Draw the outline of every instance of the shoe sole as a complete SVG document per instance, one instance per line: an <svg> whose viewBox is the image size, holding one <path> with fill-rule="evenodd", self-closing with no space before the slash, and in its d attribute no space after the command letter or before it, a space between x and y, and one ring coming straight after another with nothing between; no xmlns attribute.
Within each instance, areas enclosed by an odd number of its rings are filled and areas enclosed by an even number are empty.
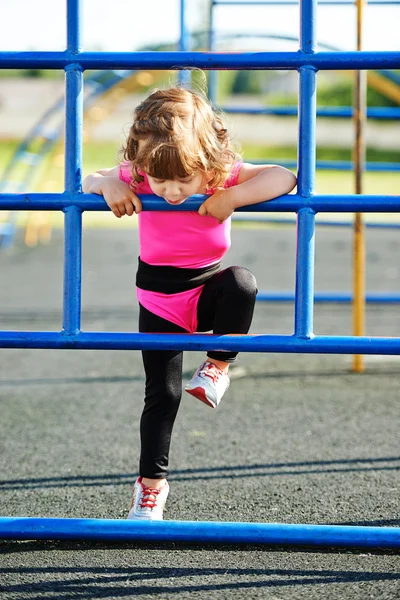
<svg viewBox="0 0 400 600"><path fill-rule="evenodd" d="M128 520L147 521L161 521L163 520L163 516L156 518L145 517L139 516L134 513L133 512L133 516L129 516L132 514L130 513L129 512L127 519Z"/></svg>
<svg viewBox="0 0 400 600"><path fill-rule="evenodd" d="M207 397L203 388L201 387L195 387L197 388L189 389L185 389L185 391L199 400L208 406L214 409L216 408L216 405L210 401Z"/></svg>

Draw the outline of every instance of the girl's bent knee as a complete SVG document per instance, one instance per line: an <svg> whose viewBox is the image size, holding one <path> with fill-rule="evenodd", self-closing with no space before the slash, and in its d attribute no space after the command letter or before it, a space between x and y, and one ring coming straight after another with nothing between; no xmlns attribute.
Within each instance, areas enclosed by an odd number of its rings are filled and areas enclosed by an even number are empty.
<svg viewBox="0 0 400 600"><path fill-rule="evenodd" d="M255 296L257 293L257 283L255 277L252 272L244 267L238 266L232 266L225 270L224 273L227 283L232 291L240 292L251 297Z"/></svg>

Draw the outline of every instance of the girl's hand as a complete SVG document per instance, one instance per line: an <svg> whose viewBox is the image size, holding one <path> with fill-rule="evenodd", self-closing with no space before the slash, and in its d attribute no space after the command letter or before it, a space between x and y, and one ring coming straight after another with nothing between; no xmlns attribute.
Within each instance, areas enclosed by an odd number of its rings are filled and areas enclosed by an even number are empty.
<svg viewBox="0 0 400 600"><path fill-rule="evenodd" d="M104 198L114 215L118 218L120 218L125 215L131 216L135 213L139 213L142 209L142 205L140 200L132 190L127 183L113 177L104 177L101 185Z"/></svg>
<svg viewBox="0 0 400 600"><path fill-rule="evenodd" d="M233 192L234 188L230 188L226 189L217 189L215 193L206 200L199 208L198 213L203 216L208 215L216 218L220 224L229 217L230 217L236 207L234 194Z"/></svg>
<svg viewBox="0 0 400 600"><path fill-rule="evenodd" d="M103 195L106 202L116 217L119 218L125 215L132 216L135 212L138 213L142 210L142 205L139 199L129 186L128 184L120 180L118 176L118 167L111 169L105 169L92 174L86 177L83 182L82 187L84 193L90 193Z"/></svg>

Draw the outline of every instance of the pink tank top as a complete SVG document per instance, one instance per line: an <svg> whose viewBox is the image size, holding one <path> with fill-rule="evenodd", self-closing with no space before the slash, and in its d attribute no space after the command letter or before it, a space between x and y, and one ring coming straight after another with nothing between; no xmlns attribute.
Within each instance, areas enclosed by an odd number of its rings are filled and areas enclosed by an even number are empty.
<svg viewBox="0 0 400 600"><path fill-rule="evenodd" d="M230 248L231 217L219 224L216 218L208 216L201 216L195 211L178 212L166 211L144 211L138 214L140 257L147 264L159 266L171 266L185 268L199 268L209 266L219 262ZM149 311L175 324L192 333L197 330L197 306L203 285L190 290L174 294L166 294L144 290L137 288L138 301ZM118 176L123 181L132 186L132 177L129 163L121 163ZM236 163L224 186L226 188L236 185L242 163ZM153 194L148 182L147 176L143 174L144 182L134 185L136 194ZM211 194L212 190L206 192Z"/></svg>

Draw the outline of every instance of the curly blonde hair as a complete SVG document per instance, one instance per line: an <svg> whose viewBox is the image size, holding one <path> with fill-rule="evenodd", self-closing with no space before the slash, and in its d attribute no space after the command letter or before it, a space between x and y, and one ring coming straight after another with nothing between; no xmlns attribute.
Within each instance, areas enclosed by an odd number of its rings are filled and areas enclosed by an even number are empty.
<svg viewBox="0 0 400 600"><path fill-rule="evenodd" d="M123 150L124 159L132 164L133 181L138 183L143 181L140 171L158 179L172 180L176 177L183 177L192 175L199 170L210 178L208 184L210 188L222 187L238 156L233 149L229 135L220 117L199 93L182 87L174 87L169 89L153 91L135 110L133 122ZM145 143L139 145L140 140Z"/></svg>

